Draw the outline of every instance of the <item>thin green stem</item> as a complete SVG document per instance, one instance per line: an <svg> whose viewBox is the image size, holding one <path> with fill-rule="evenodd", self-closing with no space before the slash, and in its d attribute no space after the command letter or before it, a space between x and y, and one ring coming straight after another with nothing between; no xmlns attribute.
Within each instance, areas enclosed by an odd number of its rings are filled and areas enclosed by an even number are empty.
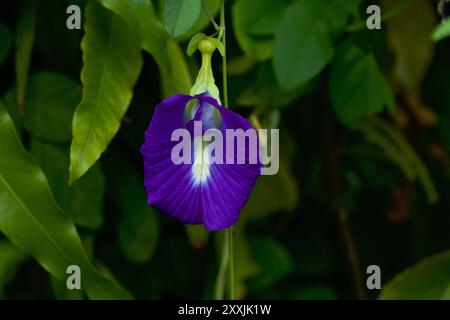
<svg viewBox="0 0 450 320"><path fill-rule="evenodd" d="M223 90L224 106L229 108L228 92L227 69L227 57L226 34L226 29L225 6L225 0L221 0L220 16L220 20L221 40L225 48L223 56L223 71L222 69L223 77ZM228 246L229 266L228 270L229 272L229 299L231 300L235 299L235 288L234 265L234 259L233 236L233 230L231 226L226 232L227 238L226 236Z"/></svg>
<svg viewBox="0 0 450 320"><path fill-rule="evenodd" d="M235 298L235 288L234 269L234 254L233 249L234 251L233 238L233 229L231 226L227 231L227 235L229 255L229 296L230 300L234 300Z"/></svg>
<svg viewBox="0 0 450 320"><path fill-rule="evenodd" d="M226 235L223 240L223 245L222 252L221 261L218 273L216 280L214 294L214 298L217 300L223 300L224 298L225 281L227 268L229 263L229 245L228 240Z"/></svg>
<svg viewBox="0 0 450 320"><path fill-rule="evenodd" d="M216 30L217 31L221 30L220 29L220 27L216 22L210 11L204 1L202 1L202 7L205 12L211 21L211 22Z"/></svg>
<svg viewBox="0 0 450 320"><path fill-rule="evenodd" d="M223 57L222 62L223 60L223 71L222 69L223 77L223 90L224 102L224 106L227 107L229 106L228 101L228 95L227 74L227 57L226 36L226 30L225 9L225 0L222 0L221 4L220 15L220 20L222 36L222 42L225 48Z"/></svg>

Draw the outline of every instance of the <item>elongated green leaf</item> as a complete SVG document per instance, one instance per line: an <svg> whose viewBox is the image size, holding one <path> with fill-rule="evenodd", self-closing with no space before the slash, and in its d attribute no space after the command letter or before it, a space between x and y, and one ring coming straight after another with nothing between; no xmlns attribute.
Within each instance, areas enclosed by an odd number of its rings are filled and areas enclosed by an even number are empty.
<svg viewBox="0 0 450 320"><path fill-rule="evenodd" d="M274 65L278 81L283 88L287 90L291 90L315 77L328 63L334 54L333 41L342 31L351 10L355 5L355 1L339 0L334 1L322 0L317 0L313 1L305 0L299 0L288 8L284 14L276 33L274 48Z"/></svg>
<svg viewBox="0 0 450 320"><path fill-rule="evenodd" d="M287 6L284 1L260 0L256 1L252 0L239 0L234 3L232 11L233 17L233 28L239 44L243 51L249 56L254 58L259 61L263 61L268 59L272 56L273 42L273 37L274 31L281 19L283 13ZM265 24L264 29L265 29L264 36L268 35L268 37L258 38L257 35L261 35L262 24ZM270 21L270 27L266 26ZM272 28L272 32L266 30Z"/></svg>
<svg viewBox="0 0 450 320"><path fill-rule="evenodd" d="M103 207L105 187L105 183L103 173L100 164L96 164L81 178L74 183L69 187L67 183L68 179L69 153L69 149L64 146L58 146L35 139L31 141L31 153L37 159L49 182L49 184L58 203L77 225L90 229L97 229L101 227L103 223Z"/></svg>
<svg viewBox="0 0 450 320"><path fill-rule="evenodd" d="M132 97L132 89L138 77L142 64L142 60L139 44L129 24L118 15L109 11L92 0L86 7L86 16L85 35L82 41L83 58L84 64L81 76L83 87L83 100L77 108L73 121L73 137L71 149L70 182L72 183L83 175L99 158L119 129L121 121L128 107Z"/></svg>
<svg viewBox="0 0 450 320"><path fill-rule="evenodd" d="M7 27L2 24L0 24L0 65L3 64L3 63L7 56L10 50L12 42L12 36L10 32Z"/></svg>
<svg viewBox="0 0 450 320"><path fill-rule="evenodd" d="M81 300L85 299L85 295L83 290L72 290L68 289L65 281L62 281L50 275L50 282L53 295L55 299L62 300ZM95 237L91 234L89 235L81 235L81 240L84 247L87 255L90 260L93 260L93 254ZM103 271L98 267L97 265L98 270ZM106 275L108 273L103 273Z"/></svg>
<svg viewBox="0 0 450 320"><path fill-rule="evenodd" d="M150 0L98 0L104 7L119 15L131 25L133 33L135 33L139 40L141 47L154 57L160 68L166 68L169 64L167 56L167 35L161 22L158 17Z"/></svg>
<svg viewBox="0 0 450 320"><path fill-rule="evenodd" d="M432 205L439 201L439 195L434 184L434 183L426 166L405 137L394 127L388 123L375 117L369 122L373 129L378 129L381 137L385 136L384 140L387 141L391 140L393 147L400 156L400 160L403 164L403 166L411 166L415 173L413 178L417 177L422 185L429 201Z"/></svg>
<svg viewBox="0 0 450 320"><path fill-rule="evenodd" d="M90 299L124 299L131 298L129 294L115 282L99 273L88 260L75 226L66 214L57 206L51 193L46 178L36 163L24 149L15 131L14 124L4 107L0 105L0 230L19 248L24 252L34 257L44 269L60 280L65 280L67 267L71 265L78 265L82 272L82 286Z"/></svg>
<svg viewBox="0 0 450 320"><path fill-rule="evenodd" d="M26 98L27 106L27 113L23 120L23 125L33 136L50 141L61 142L68 142L71 138L71 125L74 112L76 107L81 100L81 85L77 82L63 75L49 72L44 72L31 75L28 82Z"/></svg>
<svg viewBox="0 0 450 320"><path fill-rule="evenodd" d="M137 34L142 48L153 56L159 67L162 79L163 95L168 96L175 93L184 93L188 94L192 85L191 75L183 53L180 49L178 43L169 38L150 1L151 0L135 0L131 1L121 0L98 0L105 7L119 15L129 23Z"/></svg>
<svg viewBox="0 0 450 320"><path fill-rule="evenodd" d="M6 240L1 240L0 243L0 299L2 299L4 288L7 283L11 280L15 273L17 269L19 264L25 259L25 255L15 246Z"/></svg>
<svg viewBox="0 0 450 320"><path fill-rule="evenodd" d="M384 153L392 162L396 164L406 177L410 181L414 181L417 177L417 173L415 169L413 164L411 164L407 157L404 159L404 155L399 146L394 143L387 137L378 130L368 123L362 123L359 127L366 135L367 140L377 145L382 149Z"/></svg>
<svg viewBox="0 0 450 320"><path fill-rule="evenodd" d="M361 117L379 112L383 110L385 106L392 108L394 107L394 99L392 91L386 82L381 72L373 55L366 53L359 48L355 46L349 41L341 46L333 62L329 88L331 100L335 111L339 119L348 126L354 125Z"/></svg>
<svg viewBox="0 0 450 320"><path fill-rule="evenodd" d="M189 30L197 21L200 15L201 11L201 0L166 0L164 8L164 22L166 29L170 36L175 37L180 36Z"/></svg>
<svg viewBox="0 0 450 320"><path fill-rule="evenodd" d="M448 19L447 19L437 26L432 35L432 39L436 42L441 41L441 40L450 36L450 20Z"/></svg>
<svg viewBox="0 0 450 320"><path fill-rule="evenodd" d="M379 298L387 300L430 300L450 299L450 251L446 251L431 257L427 258L395 277L392 281L385 285Z"/></svg>
<svg viewBox="0 0 450 320"><path fill-rule="evenodd" d="M83 291L81 290L69 290L67 287L66 282L58 279L54 277L51 277L50 282L51 287L54 298L58 300L83 300L84 298Z"/></svg>
<svg viewBox="0 0 450 320"><path fill-rule="evenodd" d="M17 26L15 42L16 46L15 64L16 82L17 104L20 114L24 115L24 109L26 90L27 85L29 68L31 57L35 34L36 6L36 0L25 0L23 6L22 13Z"/></svg>

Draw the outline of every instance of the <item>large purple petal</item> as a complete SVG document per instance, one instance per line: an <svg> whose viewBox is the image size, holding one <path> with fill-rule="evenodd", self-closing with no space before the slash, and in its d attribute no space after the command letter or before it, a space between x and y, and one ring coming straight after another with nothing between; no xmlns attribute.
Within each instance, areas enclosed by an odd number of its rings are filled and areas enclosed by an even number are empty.
<svg viewBox="0 0 450 320"><path fill-rule="evenodd" d="M197 166L193 164L174 164L171 159L172 148L179 142L171 141L172 131L181 128L192 130L191 125L194 120L204 120L208 127L214 126L211 117L211 106L219 112L221 123L217 128L225 135L226 129L241 129L246 130L252 127L243 117L219 105L216 100L205 95L195 97L198 101L198 109L194 110L194 114L191 121L186 122L185 114L186 106L194 97L182 95L175 95L165 100L155 108L155 112L145 136L145 141L141 149L144 161L145 186L149 204L154 206L173 217L185 223L194 224L203 223L208 230L220 230L228 228L237 221L240 211L248 199L262 167L258 164L210 164L206 166ZM226 149L226 142L224 137L224 156Z"/></svg>

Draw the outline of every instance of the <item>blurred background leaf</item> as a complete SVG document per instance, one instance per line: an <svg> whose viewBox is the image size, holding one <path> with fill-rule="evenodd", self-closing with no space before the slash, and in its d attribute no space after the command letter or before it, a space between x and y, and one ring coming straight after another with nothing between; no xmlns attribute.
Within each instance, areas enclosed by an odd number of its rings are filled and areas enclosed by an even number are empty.
<svg viewBox="0 0 450 320"><path fill-rule="evenodd" d="M378 113L386 107L394 109L394 99L392 91L384 79L383 75L380 71L373 55L364 53L361 49L355 46L350 41L340 47L333 61L329 88L331 101L337 116L343 123L349 126L353 125L364 116Z"/></svg>
<svg viewBox="0 0 450 320"><path fill-rule="evenodd" d="M353 282L357 272L376 262L382 270L383 297L445 297L445 259L450 237L448 232L450 200L446 198L450 176L450 97L448 83L450 46L446 36L447 24L431 1L297 0L264 1L226 0L229 106L260 128L280 128L280 169L278 175L260 177L235 229L235 257L237 296L252 299L352 299L357 297ZM0 16L0 102L7 110L18 136L0 133L0 174L18 191L32 213L61 244L72 247L64 251L87 268L90 278L114 296L106 296L94 286L82 291L69 291L65 286L65 260L31 219L10 220L11 212L22 212L7 192L0 193L0 245L0 281L3 299L70 299L131 297L116 283L120 282L138 299L212 298L222 247L222 233L209 233L201 226L185 226L146 204L140 148L155 106L166 96L189 92L201 61L199 54L185 55L190 37L199 32L214 36L218 34L205 9L217 20L221 0L207 0L195 2L195 10L179 17L188 18L183 24L169 26L181 34L171 38L164 23L166 0L20 0L3 0ZM66 29L67 5L78 4L82 12L83 30ZM375 3L382 7L382 30L366 29L367 7ZM346 226L359 260L349 267L348 248L337 212L347 211ZM69 141L72 145L72 161L79 156L83 164L71 173L79 178L69 188ZM222 85L222 59L217 53L212 60L218 87ZM391 281L401 271L441 251L443 256L429 259ZM9 125L0 125L0 132L13 128L9 118L1 116ZM378 292L366 291L368 299L378 298ZM38 161L40 169L21 145ZM189 1L168 1L180 5Z"/></svg>
<svg viewBox="0 0 450 320"><path fill-rule="evenodd" d="M8 241L2 240L0 243L0 299L4 299L4 287L14 276L20 264L25 258L25 257L20 250Z"/></svg>
<svg viewBox="0 0 450 320"><path fill-rule="evenodd" d="M97 163L89 170L85 176L78 180L69 187L68 182L69 149L68 146L59 146L36 139L31 140L31 153L39 163L47 178L56 200L63 210L69 214L69 215L77 225L94 230L99 229L103 223L103 209L105 186L105 178L101 166Z"/></svg>
<svg viewBox="0 0 450 320"><path fill-rule="evenodd" d="M181 35L190 29L197 21L200 15L202 6L201 0L166 0L164 8L164 21L167 32L173 37L176 37Z"/></svg>
<svg viewBox="0 0 450 320"><path fill-rule="evenodd" d="M423 299L446 300L450 299L450 252L444 252L431 257L427 258L395 277L391 282L386 285L381 293L380 298L392 300L395 299Z"/></svg>
<svg viewBox="0 0 450 320"><path fill-rule="evenodd" d="M274 2L269 0L261 0L256 2L249 0L236 0L233 6L233 27L238 42L245 54L259 61L263 61L272 57L273 43L273 38L277 24L281 18L283 13L287 6L287 2L283 0Z"/></svg>
<svg viewBox="0 0 450 320"><path fill-rule="evenodd" d="M25 97L30 63L33 47L35 36L36 6L36 0L27 0L22 3L22 12L16 28L15 39L16 48L15 53L15 64L16 88L16 96L19 113L23 116L25 112Z"/></svg>
<svg viewBox="0 0 450 320"><path fill-rule="evenodd" d="M0 66L4 62L8 55L12 45L12 37L11 33L8 29L7 27L2 24L0 24Z"/></svg>

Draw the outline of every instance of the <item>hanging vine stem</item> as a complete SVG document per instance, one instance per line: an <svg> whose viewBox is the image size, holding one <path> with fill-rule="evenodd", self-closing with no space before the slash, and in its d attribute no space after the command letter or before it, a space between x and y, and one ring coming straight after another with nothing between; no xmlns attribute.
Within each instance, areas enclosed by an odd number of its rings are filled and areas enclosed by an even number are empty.
<svg viewBox="0 0 450 320"><path fill-rule="evenodd" d="M223 68L222 72L223 76L223 93L224 103L225 107L229 107L228 94L227 69L227 58L226 35L226 29L225 6L225 0L221 0L220 15L220 28L219 37L223 43L224 49L223 59L222 60L223 64ZM226 239L228 246L228 260L229 264L228 268L229 274L229 299L234 301L235 297L235 290L234 267L234 259L233 236L233 228L231 227L226 230Z"/></svg>
<svg viewBox="0 0 450 320"><path fill-rule="evenodd" d="M220 300L224 298L225 280L227 271L228 269L228 296L230 300L235 300L235 285L234 262L233 228L231 227L225 231L225 235L223 241L223 246L220 265L215 285L215 299ZM225 10L225 0L221 0L220 13L220 25L218 29L218 35L217 39L222 42L224 48L223 53L223 99L225 108L229 106L228 94L227 71L226 29ZM215 21L214 20L211 16L211 21ZM217 30L216 24L215 26Z"/></svg>
<svg viewBox="0 0 450 320"><path fill-rule="evenodd" d="M224 236L222 250L222 254L219 268L218 273L216 280L214 292L214 298L217 300L223 300L224 296L225 281L226 275L227 267L229 263L229 257L228 242L226 238Z"/></svg>
<svg viewBox="0 0 450 320"><path fill-rule="evenodd" d="M204 11L211 21L211 22L216 30L216 31L220 31L220 27L216 22L208 7L207 6L203 0L202 3L202 7Z"/></svg>

